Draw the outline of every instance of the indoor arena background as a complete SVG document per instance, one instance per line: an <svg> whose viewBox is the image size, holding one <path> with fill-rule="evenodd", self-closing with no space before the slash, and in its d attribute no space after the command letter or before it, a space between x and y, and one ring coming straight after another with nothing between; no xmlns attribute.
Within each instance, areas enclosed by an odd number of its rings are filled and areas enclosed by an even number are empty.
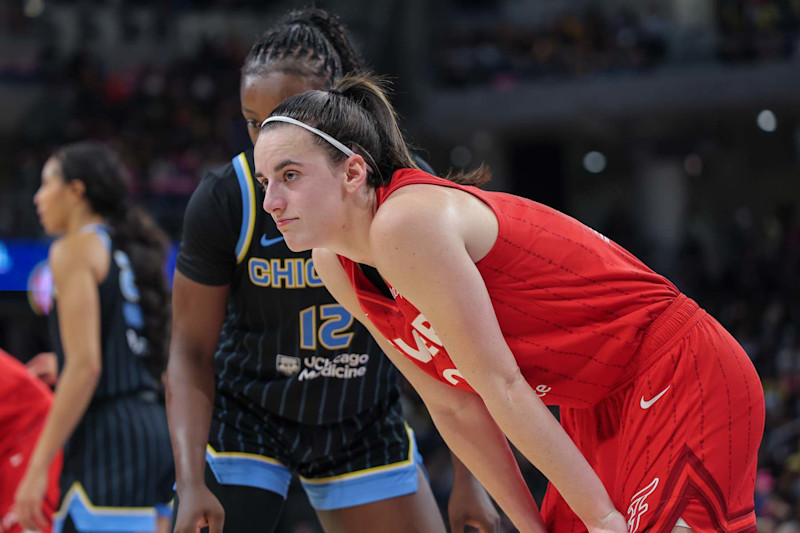
<svg viewBox="0 0 800 533"><path fill-rule="evenodd" d="M767 427L761 450L756 499L760 532L800 533L800 216L800 0L344 0L315 3L340 15L352 31L372 68L395 77L396 100L407 132L437 171L488 163L495 176L489 187L527 196L571 214L631 250L719 318L745 348L760 373L766 393ZM0 347L24 360L49 347L42 313L46 305L47 274L38 266L47 248L32 202L42 164L55 146L85 138L101 139L119 148L130 171L130 190L177 242L186 201L204 172L250 146L238 101L239 68L250 44L283 10L310 2L226 0L6 0L0 3ZM434 490L443 510L450 490L449 456L422 409L409 393L405 412L415 426ZM293 488L280 531L296 533L320 531L301 490ZM544 492L543 479L525 464L526 475L537 498Z"/></svg>

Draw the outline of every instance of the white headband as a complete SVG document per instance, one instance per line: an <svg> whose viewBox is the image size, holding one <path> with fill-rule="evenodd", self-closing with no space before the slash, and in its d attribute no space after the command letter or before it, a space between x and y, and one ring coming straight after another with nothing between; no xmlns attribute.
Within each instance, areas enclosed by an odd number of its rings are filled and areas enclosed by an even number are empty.
<svg viewBox="0 0 800 533"><path fill-rule="evenodd" d="M354 152L339 141L327 134L298 120L285 116L271 116L264 120L261 125L262 129L267 123L276 121L290 123L301 127L321 137L348 156L348 157L354 155Z"/></svg>
<svg viewBox="0 0 800 533"><path fill-rule="evenodd" d="M354 152L342 143L331 136L322 131L290 117L284 116L271 116L264 120L261 125L262 129L268 122L283 122L293 124L301 127L321 137L349 157L355 154ZM373 174L373 170L367 162L366 167L369 172Z"/></svg>

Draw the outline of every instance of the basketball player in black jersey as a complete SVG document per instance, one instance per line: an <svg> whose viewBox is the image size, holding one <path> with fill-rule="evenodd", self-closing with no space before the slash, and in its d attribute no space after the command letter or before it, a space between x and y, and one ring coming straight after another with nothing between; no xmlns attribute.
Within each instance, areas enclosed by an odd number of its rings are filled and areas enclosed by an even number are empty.
<svg viewBox="0 0 800 533"><path fill-rule="evenodd" d="M55 531L156 531L157 517L170 498L174 476L165 409L159 400L160 378L165 362L169 302L164 266L166 238L149 218L128 204L121 165L113 152L97 143L77 143L58 150L44 165L41 185L33 200L46 233L60 236L50 249L49 258L56 294L50 318L53 343L62 370L50 412L14 501L21 526L35 531L49 465L58 451L65 445L61 485L62 502L54 520Z"/></svg>
<svg viewBox="0 0 800 533"><path fill-rule="evenodd" d="M422 470L412 431L404 422L399 401L398 375L367 331L331 298L314 271L309 253L295 254L287 248L273 221L262 211L263 192L254 179L251 149L205 177L187 206L173 289L174 322L168 374L168 413L176 462L178 499L175 532L195 532L197 527L208 525L211 533L228 533L275 530L292 473L297 473L326 532L444 532L444 526ZM288 13L252 47L242 69L241 92L242 111L254 144L262 121L283 99L308 89L328 87L335 79L362 66L342 24L335 17L315 8ZM497 530L499 518L485 492L460 463L456 463L454 497L449 505L452 530L462 532L467 522L486 532Z"/></svg>

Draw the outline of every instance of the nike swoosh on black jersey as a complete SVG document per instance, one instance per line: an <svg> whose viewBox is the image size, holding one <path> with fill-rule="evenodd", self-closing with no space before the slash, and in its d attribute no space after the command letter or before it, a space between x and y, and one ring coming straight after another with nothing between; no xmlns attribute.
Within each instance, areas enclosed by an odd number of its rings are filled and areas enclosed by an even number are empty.
<svg viewBox="0 0 800 533"><path fill-rule="evenodd" d="M263 247L268 247L279 242L284 240L284 237L282 236L270 239L267 239L266 235L265 234L261 236L260 243Z"/></svg>

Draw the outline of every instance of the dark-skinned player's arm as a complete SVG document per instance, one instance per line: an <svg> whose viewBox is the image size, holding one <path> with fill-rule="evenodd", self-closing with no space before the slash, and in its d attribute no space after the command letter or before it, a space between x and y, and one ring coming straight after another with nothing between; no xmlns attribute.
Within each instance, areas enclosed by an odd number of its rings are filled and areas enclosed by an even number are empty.
<svg viewBox="0 0 800 533"><path fill-rule="evenodd" d="M204 480L205 457L215 393L214 355L225 315L229 289L229 285L211 286L196 282L176 271L173 284L172 301L173 314L172 333L166 383L167 413L176 471L176 480L179 502L174 533L195 533L207 525L211 533L222 533L225 514L220 503L207 487Z"/></svg>
<svg viewBox="0 0 800 533"><path fill-rule="evenodd" d="M468 465L469 469L494 497L522 532L545 533L536 504L527 487L505 437L491 418L480 397L475 394L451 387L432 378L403 355L383 337L365 315L343 268L334 254L327 250L314 249L313 256L315 268L333 297L367 328L389 358L417 391L425 404L438 430L451 450Z"/></svg>
<svg viewBox="0 0 800 533"><path fill-rule="evenodd" d="M448 517L451 531L455 533L463 533L467 525L478 529L482 533L500 533L501 523L500 515L496 509L489 495L478 480L452 450L450 452L453 471L453 481L451 493L448 502Z"/></svg>

